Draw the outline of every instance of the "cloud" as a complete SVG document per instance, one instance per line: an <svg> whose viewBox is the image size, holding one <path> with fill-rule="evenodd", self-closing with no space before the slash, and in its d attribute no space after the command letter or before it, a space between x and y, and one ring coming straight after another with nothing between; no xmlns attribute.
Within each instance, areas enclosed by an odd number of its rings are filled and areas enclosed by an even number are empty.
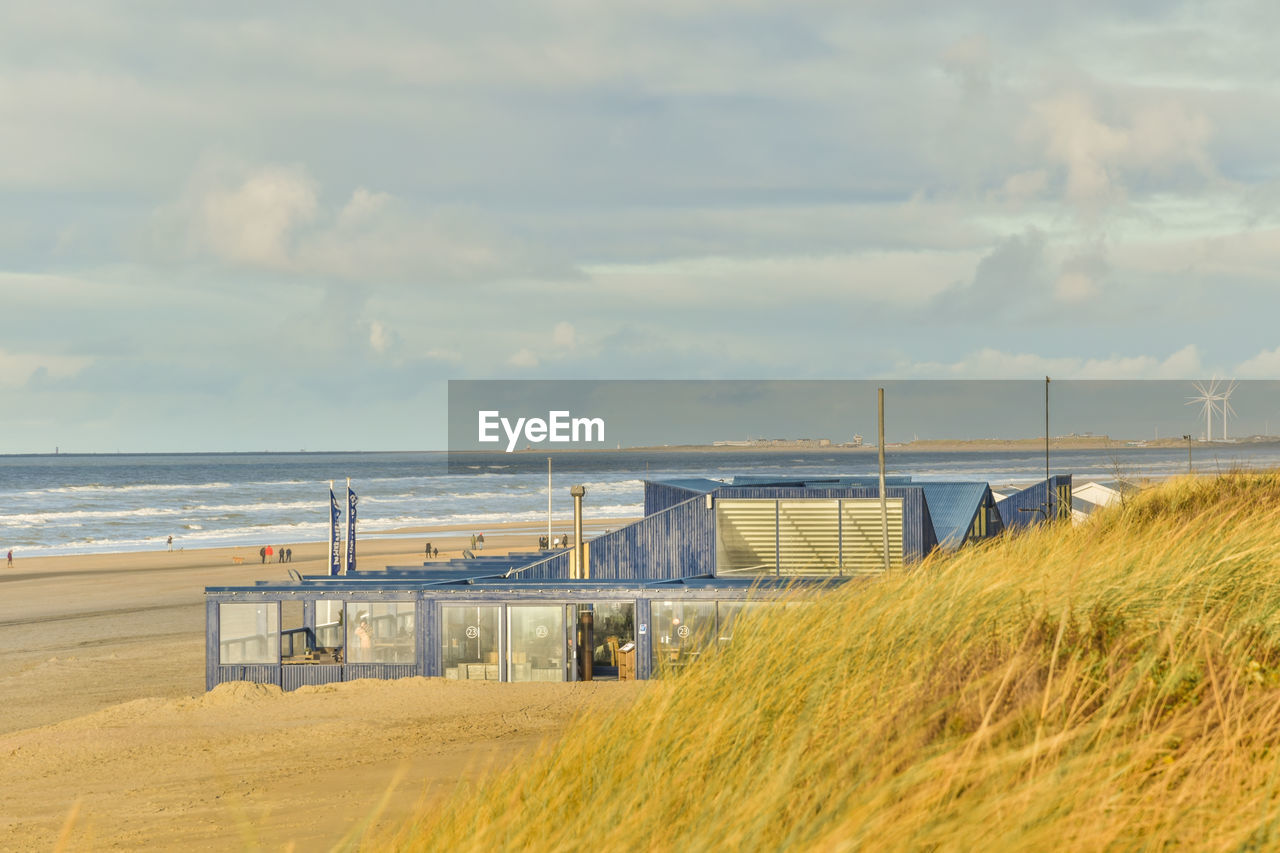
<svg viewBox="0 0 1280 853"><path fill-rule="evenodd" d="M0 387L11 388L20 388L27 385L29 381L42 381L48 378L62 379L72 377L79 373L92 363L92 359L86 357L0 350Z"/></svg>
<svg viewBox="0 0 1280 853"><path fill-rule="evenodd" d="M1232 373L1235 377L1247 379L1280 379L1280 347L1270 350L1263 350L1238 365Z"/></svg>
<svg viewBox="0 0 1280 853"><path fill-rule="evenodd" d="M315 217L317 210L317 188L314 180L302 169L295 167L269 167L256 171L234 187L208 187L200 197L195 211L194 236L216 256L235 263L278 269L292 266L292 240L298 228Z"/></svg>
<svg viewBox="0 0 1280 853"><path fill-rule="evenodd" d="M1101 283L1109 271L1104 247L1100 245L1095 248L1083 251L1068 258L1063 262L1060 273L1054 286L1054 297L1062 303L1084 303L1102 296Z"/></svg>
<svg viewBox="0 0 1280 853"><path fill-rule="evenodd" d="M1057 379L1174 379L1200 375L1205 372L1196 345L1188 345L1162 359L1154 356L1110 356L1101 358L1080 356L1044 356L1032 353L1010 353L991 348L983 348L956 362L927 362L899 365L895 374L908 377L950 379L1022 379L1039 377L1047 375Z"/></svg>
<svg viewBox="0 0 1280 853"><path fill-rule="evenodd" d="M1037 169L1017 173L1007 178L997 196L1013 202L1023 202L1038 196L1044 192L1048 184L1048 173L1043 169Z"/></svg>
<svg viewBox="0 0 1280 853"><path fill-rule="evenodd" d="M534 368L538 366L539 362L539 358L533 351L528 348L522 348L510 356L507 360L507 364L514 367L523 368Z"/></svg>
<svg viewBox="0 0 1280 853"><path fill-rule="evenodd" d="M375 320L370 323L369 344L374 351L381 354L385 353L398 339L396 333Z"/></svg>
<svg viewBox="0 0 1280 853"><path fill-rule="evenodd" d="M909 306L927 300L955 284L976 259L969 251L872 251L812 256L754 257L706 257L639 265L598 265L584 269L600 289L642 295L645 301L676 308L729 305L757 307L807 299Z"/></svg>
<svg viewBox="0 0 1280 853"><path fill-rule="evenodd" d="M339 213L337 223L339 227L346 228L356 227L374 217L391 202L391 196L384 192L372 192L360 186L353 193L350 199Z"/></svg>
<svg viewBox="0 0 1280 853"><path fill-rule="evenodd" d="M984 35L978 34L966 37L952 43L942 55L942 65L945 71L960 81L966 93L971 96L985 94L991 86L992 46Z"/></svg>
<svg viewBox="0 0 1280 853"><path fill-rule="evenodd" d="M555 346L565 349L573 349L576 345L576 333L573 325L565 321L560 321L555 327L552 334L552 340Z"/></svg>
<svg viewBox="0 0 1280 853"><path fill-rule="evenodd" d="M1211 134L1211 124L1205 115L1190 111L1182 102L1167 99L1118 107L1133 118L1127 126L1110 123L1100 114L1092 98L1081 91L1069 90L1031 103L1031 117L1024 129L1024 135L1039 140L1044 158L1064 171L1063 198L1088 215L1096 215L1101 209L1126 199L1129 180L1141 175L1169 176L1180 167L1188 167L1203 179L1216 173L1207 147Z"/></svg>
<svg viewBox="0 0 1280 853"><path fill-rule="evenodd" d="M342 279L362 283L454 283L519 277L535 279L547 275L576 276L572 265L488 225L480 215L458 209L422 208L384 192L357 187L341 205L325 204L319 183L304 167L269 165L248 169L233 164L217 163L201 166L181 202L157 210L157 238L165 243L176 234L192 254L213 258L231 267Z"/></svg>
<svg viewBox="0 0 1280 853"><path fill-rule="evenodd" d="M944 316L963 315L989 315L994 312L1007 313L1042 298L1048 288L1049 266L1046 256L1046 235L1034 227L1024 232L1007 236L993 249L978 259L968 282L939 293L931 310Z"/></svg>

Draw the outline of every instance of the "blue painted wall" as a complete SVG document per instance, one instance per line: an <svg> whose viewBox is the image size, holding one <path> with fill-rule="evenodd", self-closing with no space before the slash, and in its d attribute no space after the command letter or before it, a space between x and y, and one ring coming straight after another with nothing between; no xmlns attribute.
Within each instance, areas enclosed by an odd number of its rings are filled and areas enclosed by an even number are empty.
<svg viewBox="0 0 1280 853"><path fill-rule="evenodd" d="M1046 512L1049 519L1063 518L1064 506L1059 499L1058 490L1061 485L1067 488L1067 499L1064 510L1069 514L1071 475L1054 475L1054 476L1013 494L997 504L1005 529L1024 529L1046 520Z"/></svg>

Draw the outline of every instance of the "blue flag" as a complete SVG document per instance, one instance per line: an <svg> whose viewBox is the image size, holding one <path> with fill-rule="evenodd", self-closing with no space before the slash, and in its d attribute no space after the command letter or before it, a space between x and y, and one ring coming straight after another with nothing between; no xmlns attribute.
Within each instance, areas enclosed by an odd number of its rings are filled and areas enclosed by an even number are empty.
<svg viewBox="0 0 1280 853"><path fill-rule="evenodd" d="M332 488L330 490L331 536L330 575L335 576L339 574L341 566L340 522L341 512Z"/></svg>
<svg viewBox="0 0 1280 853"><path fill-rule="evenodd" d="M348 519L347 526L348 536L347 541L346 572L351 572L355 570L356 562L356 552L355 548L356 536L357 506L357 497L348 483Z"/></svg>

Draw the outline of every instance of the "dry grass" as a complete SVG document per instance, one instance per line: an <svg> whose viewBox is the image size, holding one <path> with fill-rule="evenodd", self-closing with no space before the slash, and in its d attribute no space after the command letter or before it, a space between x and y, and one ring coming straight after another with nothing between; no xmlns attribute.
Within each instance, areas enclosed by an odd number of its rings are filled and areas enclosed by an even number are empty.
<svg viewBox="0 0 1280 853"><path fill-rule="evenodd" d="M845 587L804 606L742 623L731 650L679 678L653 683L637 706L613 718L590 717L532 762L523 763L405 828L393 845L414 850L537 849L541 850L876 849L1265 849L1280 846L1280 474L1233 474L1215 479L1174 481L1080 527L1043 529L930 561L908 573Z"/></svg>

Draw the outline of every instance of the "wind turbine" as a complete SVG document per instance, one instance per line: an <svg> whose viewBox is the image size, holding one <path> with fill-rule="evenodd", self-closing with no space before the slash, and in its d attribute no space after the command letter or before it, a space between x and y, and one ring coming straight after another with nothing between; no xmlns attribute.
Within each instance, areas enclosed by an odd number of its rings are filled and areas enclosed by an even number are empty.
<svg viewBox="0 0 1280 853"><path fill-rule="evenodd" d="M1188 397L1185 405L1191 405L1195 403L1201 403L1206 420L1206 441L1212 442L1212 417L1217 408L1217 402L1222 399L1222 395L1218 391L1218 382L1215 377L1208 383L1194 382L1193 386L1200 396Z"/></svg>
<svg viewBox="0 0 1280 853"><path fill-rule="evenodd" d="M1226 388L1220 393L1219 397L1221 404L1222 417L1223 421L1222 437L1225 442L1228 438L1227 429L1227 423L1228 413L1234 416L1236 413L1229 401L1231 395L1237 386L1237 384L1233 379Z"/></svg>

